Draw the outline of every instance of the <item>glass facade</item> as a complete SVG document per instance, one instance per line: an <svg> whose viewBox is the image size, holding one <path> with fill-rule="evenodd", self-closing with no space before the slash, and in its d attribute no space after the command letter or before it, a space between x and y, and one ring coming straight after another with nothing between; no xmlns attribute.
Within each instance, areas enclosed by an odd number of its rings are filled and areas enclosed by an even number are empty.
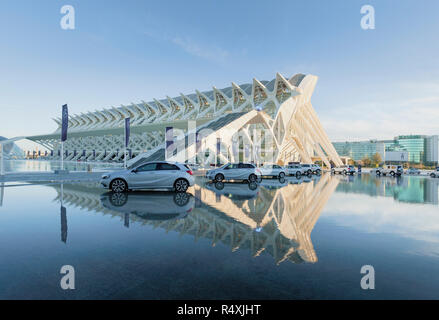
<svg viewBox="0 0 439 320"><path fill-rule="evenodd" d="M333 145L340 156L346 156L356 161L362 160L363 158L367 157L371 158L375 153L381 154L382 158L385 159L385 151L401 152L408 151L408 162L416 164L425 164L429 165L438 163L438 136L410 135L402 135L396 137L392 140L375 140L355 142L334 142Z"/></svg>
<svg viewBox="0 0 439 320"><path fill-rule="evenodd" d="M400 149L395 151L403 150L404 151L408 151L409 157L409 163L425 163L425 145L426 145L425 141L427 137L418 135L410 135L408 136L399 136L395 138L395 146ZM394 151L393 149L388 151Z"/></svg>
<svg viewBox="0 0 439 320"><path fill-rule="evenodd" d="M381 153L380 146L380 142L372 140L370 141L348 142L334 142L333 144L339 156L346 156L356 161L362 160L366 157L370 158L377 153Z"/></svg>

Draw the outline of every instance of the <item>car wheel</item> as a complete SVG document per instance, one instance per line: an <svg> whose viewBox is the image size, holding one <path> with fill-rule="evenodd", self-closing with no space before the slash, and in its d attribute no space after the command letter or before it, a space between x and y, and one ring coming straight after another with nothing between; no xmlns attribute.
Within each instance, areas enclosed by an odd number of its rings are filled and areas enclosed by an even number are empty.
<svg viewBox="0 0 439 320"><path fill-rule="evenodd" d="M301 172L297 171L296 174L296 178L300 178L301 176Z"/></svg>
<svg viewBox="0 0 439 320"><path fill-rule="evenodd" d="M220 190L224 189L224 183L222 182L216 182L215 184L215 188L218 190Z"/></svg>
<svg viewBox="0 0 439 320"><path fill-rule="evenodd" d="M250 174L249 179L250 182L255 182L257 180L257 176L254 174Z"/></svg>
<svg viewBox="0 0 439 320"><path fill-rule="evenodd" d="M127 183L122 179L116 179L112 181L110 185L111 189L113 192L118 193L126 192L128 188Z"/></svg>
<svg viewBox="0 0 439 320"><path fill-rule="evenodd" d="M181 207L186 205L189 201L190 197L188 193L179 193L181 192L174 194L174 200L175 204L176 204Z"/></svg>
<svg viewBox="0 0 439 320"><path fill-rule="evenodd" d="M343 170L343 174L346 175L347 173L347 171L345 170Z"/></svg>
<svg viewBox="0 0 439 320"><path fill-rule="evenodd" d="M312 170L310 169L307 171L308 175L312 175Z"/></svg>
<svg viewBox="0 0 439 320"><path fill-rule="evenodd" d="M395 172L391 171L390 174L392 176L396 175L395 174Z"/></svg>
<svg viewBox="0 0 439 320"><path fill-rule="evenodd" d="M319 169L317 169L316 172L317 175L320 175L321 174L321 170Z"/></svg>
<svg viewBox="0 0 439 320"><path fill-rule="evenodd" d="M379 176L381 175L381 172L380 171L376 171L376 175Z"/></svg>
<svg viewBox="0 0 439 320"><path fill-rule="evenodd" d="M189 187L189 184L187 180L183 179L179 179L175 181L174 185L174 189L178 192L186 192Z"/></svg>
<svg viewBox="0 0 439 320"><path fill-rule="evenodd" d="M251 191L252 189L252 191L256 190L258 186L257 183L253 182L249 182L248 186Z"/></svg>
<svg viewBox="0 0 439 320"><path fill-rule="evenodd" d="M334 176L335 173L335 170L333 169L332 168L331 172Z"/></svg>
<svg viewBox="0 0 439 320"><path fill-rule="evenodd" d="M431 178L435 178L435 174L433 173L431 173L430 176Z"/></svg>
<svg viewBox="0 0 439 320"><path fill-rule="evenodd" d="M217 174L215 177L215 181L218 182L220 182L224 180L224 175L222 174Z"/></svg>
<svg viewBox="0 0 439 320"><path fill-rule="evenodd" d="M116 207L120 207L126 204L127 200L127 194L123 193L112 193L109 198L111 204Z"/></svg>
<svg viewBox="0 0 439 320"><path fill-rule="evenodd" d="M279 175L279 177L280 179L285 177L285 173L283 172L282 171Z"/></svg>
<svg viewBox="0 0 439 320"><path fill-rule="evenodd" d="M282 178L279 178L279 182L281 183L285 183L285 181L286 181L284 177L280 177Z"/></svg>

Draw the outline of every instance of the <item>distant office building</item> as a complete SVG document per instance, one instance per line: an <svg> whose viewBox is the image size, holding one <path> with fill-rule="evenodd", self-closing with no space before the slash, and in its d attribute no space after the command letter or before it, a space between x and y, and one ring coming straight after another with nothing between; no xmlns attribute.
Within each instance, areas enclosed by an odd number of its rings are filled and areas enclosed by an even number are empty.
<svg viewBox="0 0 439 320"><path fill-rule="evenodd" d="M426 163L438 164L439 162L439 139L438 135L434 135L434 136L427 137L426 140L425 158Z"/></svg>
<svg viewBox="0 0 439 320"><path fill-rule="evenodd" d="M371 158L374 154L379 153L384 160L384 155L385 147L383 143L375 140L371 140L369 141L347 142L334 142L333 144L337 152L340 156L344 156L349 157L354 160L357 161L364 159L366 157Z"/></svg>
<svg viewBox="0 0 439 320"><path fill-rule="evenodd" d="M396 137L392 140L374 140L354 142L334 142L333 145L340 156L346 156L351 158L356 161L362 160L366 157L371 158L375 153L379 153L384 161L389 162L407 162L416 164L437 165L439 161L439 142L438 135L431 136L419 135L402 135Z"/></svg>
<svg viewBox="0 0 439 320"><path fill-rule="evenodd" d="M413 163L425 163L425 153L426 143L425 143L427 136L417 135L408 135L406 136L399 136L394 138L394 144L389 145L386 149L386 151L408 151L408 162Z"/></svg>

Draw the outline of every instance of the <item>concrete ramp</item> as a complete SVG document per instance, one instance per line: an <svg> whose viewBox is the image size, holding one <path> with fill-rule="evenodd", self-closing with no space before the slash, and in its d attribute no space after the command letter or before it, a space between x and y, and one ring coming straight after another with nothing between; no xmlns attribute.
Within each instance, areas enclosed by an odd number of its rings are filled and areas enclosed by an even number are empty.
<svg viewBox="0 0 439 320"><path fill-rule="evenodd" d="M223 138L220 132L221 131L226 129L235 132L242 128L243 125L248 122L257 115L257 111L254 110L247 112L228 113L203 125L196 129L196 133L199 133L203 130L211 130L212 133L208 136L203 136L203 141L209 139L216 139L217 136ZM136 167L144 163L152 161L165 161L165 151L166 145L163 143L157 147L134 158L130 160L127 164L129 168ZM194 146L196 142L189 139L189 135L195 135L191 132L187 134L186 133L184 141L186 149Z"/></svg>

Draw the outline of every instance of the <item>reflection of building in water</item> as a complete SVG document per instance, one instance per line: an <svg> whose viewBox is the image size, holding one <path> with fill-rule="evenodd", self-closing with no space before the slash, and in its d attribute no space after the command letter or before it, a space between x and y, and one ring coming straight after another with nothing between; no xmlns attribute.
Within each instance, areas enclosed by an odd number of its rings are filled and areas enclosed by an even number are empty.
<svg viewBox="0 0 439 320"><path fill-rule="evenodd" d="M240 249L250 250L255 257L265 253L271 254L277 263L289 260L295 263L306 262L317 262L317 257L311 241L311 232L326 202L337 187L338 179L332 179L329 175L325 175L320 180L299 184L290 184L278 189L259 188L253 197L227 193L227 186L219 193L215 188L209 189L199 185L195 185L195 207L184 219L152 220L147 220L131 212L121 213L120 206L117 211L105 208L100 201L102 190L88 188L83 185L64 186L64 203L86 210L93 210L114 216L119 215L126 225L129 220L143 224L194 236L195 240L202 238L211 239L213 247L218 243L222 243L231 247L233 251ZM232 192L237 188L248 189L248 184L234 184ZM143 197L148 197L147 192Z"/></svg>
<svg viewBox="0 0 439 320"><path fill-rule="evenodd" d="M4 182L3 182L1 183L0 184L0 206L4 205L3 204L4 192Z"/></svg>
<svg viewBox="0 0 439 320"><path fill-rule="evenodd" d="M434 179L417 177L409 177L405 176L400 178L386 177L376 177L372 175L361 175L363 176L351 177L338 177L341 181L337 188L337 192L352 193L367 194L371 196L380 196L391 197L398 201L412 203L423 203L438 204L438 187L439 181Z"/></svg>

